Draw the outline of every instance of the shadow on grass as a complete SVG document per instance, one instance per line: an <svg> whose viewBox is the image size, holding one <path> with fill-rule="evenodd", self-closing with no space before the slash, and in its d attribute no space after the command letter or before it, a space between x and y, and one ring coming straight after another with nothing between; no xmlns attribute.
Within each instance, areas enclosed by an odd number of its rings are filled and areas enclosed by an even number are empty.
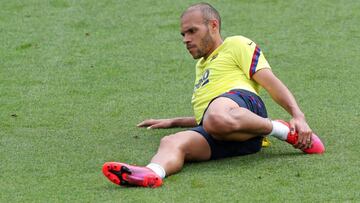
<svg viewBox="0 0 360 203"><path fill-rule="evenodd" d="M290 157L295 159L299 157L310 156L303 153L296 151L292 152L261 152L254 154L243 156L239 156L231 157L223 159L214 160L199 162L188 162L184 164L183 169L180 173L184 174L184 176L177 174L167 177L166 180L167 184L173 184L180 181L179 179L184 178L185 174L192 174L191 177L187 177L191 183L191 188L200 188L205 187L204 183L193 177L194 174L198 174L200 178L205 170L209 174L219 173L230 168L236 167L240 167L251 168L258 164L276 160L284 160L285 163ZM109 182L103 189L111 192L113 191L126 190L128 191L141 190L145 189L143 187L129 186L118 186ZM159 187L164 189L164 187Z"/></svg>
<svg viewBox="0 0 360 203"><path fill-rule="evenodd" d="M109 184L104 187L103 188L109 191L115 191L127 189L129 190L144 189L144 187L130 186L121 186L114 184L113 184L109 182ZM150 187L149 189L151 189Z"/></svg>
<svg viewBox="0 0 360 203"><path fill-rule="evenodd" d="M295 157L310 156L312 156L301 152L295 151L291 152L287 152L273 153L263 153L259 154L259 157L266 157L267 159L270 158L278 158Z"/></svg>
<svg viewBox="0 0 360 203"><path fill-rule="evenodd" d="M263 152L263 151L258 153L242 156L238 156L230 157L222 159L211 160L202 162L187 162L185 165L186 168L188 164L189 165L195 165L205 163L211 163L215 162L218 163L225 162L223 163L229 162L233 163L234 161L239 162L244 162L248 163L254 161L263 161L271 159L281 159L293 157L313 156L315 155L308 155L297 151L289 152Z"/></svg>

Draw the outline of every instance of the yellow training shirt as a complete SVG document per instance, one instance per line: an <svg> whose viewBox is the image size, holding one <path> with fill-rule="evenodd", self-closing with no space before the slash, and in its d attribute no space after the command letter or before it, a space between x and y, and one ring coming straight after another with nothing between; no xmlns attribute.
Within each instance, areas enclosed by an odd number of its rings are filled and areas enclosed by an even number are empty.
<svg viewBox="0 0 360 203"><path fill-rule="evenodd" d="M192 99L192 103L195 117L198 124L201 122L204 112L211 100L220 95L233 89L244 89L258 94L260 87L252 78L252 75L257 71L264 68L270 68L270 66L266 60L259 47L251 40L242 36L227 37L222 44L216 49L215 49L207 59L201 58L196 65L196 76L194 89Z"/></svg>

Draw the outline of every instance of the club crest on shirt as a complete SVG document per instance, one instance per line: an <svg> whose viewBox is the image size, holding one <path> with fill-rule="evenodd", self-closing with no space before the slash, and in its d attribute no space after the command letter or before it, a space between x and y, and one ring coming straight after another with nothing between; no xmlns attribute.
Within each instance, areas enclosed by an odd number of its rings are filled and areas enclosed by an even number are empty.
<svg viewBox="0 0 360 203"><path fill-rule="evenodd" d="M199 80L196 84L194 88L194 90L195 90L207 84L209 81L210 70L208 69L207 69Z"/></svg>

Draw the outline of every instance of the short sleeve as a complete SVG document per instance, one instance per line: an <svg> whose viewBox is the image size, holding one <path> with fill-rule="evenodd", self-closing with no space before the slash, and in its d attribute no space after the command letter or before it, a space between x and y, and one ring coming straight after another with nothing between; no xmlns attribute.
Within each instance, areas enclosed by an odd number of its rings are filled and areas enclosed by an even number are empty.
<svg viewBox="0 0 360 203"><path fill-rule="evenodd" d="M263 69L264 68L271 68L265 57L262 52L259 46L249 39L248 39L244 37L238 37L233 40L233 53L234 59L237 64L242 70L245 74L248 79L251 79L254 74L259 70Z"/></svg>

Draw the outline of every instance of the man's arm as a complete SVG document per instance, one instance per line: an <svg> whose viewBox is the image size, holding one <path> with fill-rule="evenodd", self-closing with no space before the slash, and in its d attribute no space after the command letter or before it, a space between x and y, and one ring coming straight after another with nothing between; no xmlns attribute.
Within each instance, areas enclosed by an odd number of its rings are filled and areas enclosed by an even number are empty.
<svg viewBox="0 0 360 203"><path fill-rule="evenodd" d="M312 131L306 121L305 117L303 113L300 109L294 97L287 87L272 73L271 69L264 68L258 71L253 75L253 79L263 87L270 95L273 99L275 101L287 111L292 117L290 121L291 133L298 132L299 137L298 144L294 147L301 148L307 148L308 146L306 142L307 139L310 139Z"/></svg>
<svg viewBox="0 0 360 203"><path fill-rule="evenodd" d="M137 125L139 127L147 127L148 129L161 128L183 127L193 127L198 126L194 117L176 117L178 118L162 119L149 119L142 122Z"/></svg>

